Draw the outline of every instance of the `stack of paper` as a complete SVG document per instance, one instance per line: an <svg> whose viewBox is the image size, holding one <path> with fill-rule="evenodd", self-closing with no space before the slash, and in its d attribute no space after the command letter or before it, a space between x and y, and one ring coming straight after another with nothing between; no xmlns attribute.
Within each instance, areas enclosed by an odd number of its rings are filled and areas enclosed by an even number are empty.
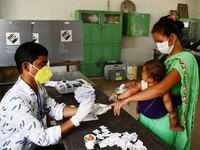
<svg viewBox="0 0 200 150"><path fill-rule="evenodd" d="M95 89L90 85L86 84L82 84L82 86L77 88L74 92L75 96L75 99L78 100L76 101L80 103L84 101L84 102L88 101L86 102L94 101L95 99Z"/></svg>
<svg viewBox="0 0 200 150"><path fill-rule="evenodd" d="M99 144L100 148L104 148L108 146L111 147L115 145L122 148L122 150L128 150L126 149L135 150L146 150L148 149L144 146L142 141L138 139L138 135L134 132L135 133L127 133L129 132L119 133L117 132L113 133L108 130L107 127L103 126L100 126L99 129L94 130L93 133L95 133L97 138L97 144Z"/></svg>

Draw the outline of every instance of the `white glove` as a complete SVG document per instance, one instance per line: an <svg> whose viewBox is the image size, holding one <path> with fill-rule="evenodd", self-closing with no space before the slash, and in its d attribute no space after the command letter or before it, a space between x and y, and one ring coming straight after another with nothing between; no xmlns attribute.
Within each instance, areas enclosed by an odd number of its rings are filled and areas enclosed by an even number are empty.
<svg viewBox="0 0 200 150"><path fill-rule="evenodd" d="M105 104L95 103L93 106L93 107L90 113L96 115L100 115L105 113L112 108L112 107Z"/></svg>
<svg viewBox="0 0 200 150"><path fill-rule="evenodd" d="M94 104L94 101L89 101L91 102L84 102L80 103L79 107L75 115L72 117L70 119L75 126L79 126L81 121L89 114L89 111L90 113L92 109Z"/></svg>

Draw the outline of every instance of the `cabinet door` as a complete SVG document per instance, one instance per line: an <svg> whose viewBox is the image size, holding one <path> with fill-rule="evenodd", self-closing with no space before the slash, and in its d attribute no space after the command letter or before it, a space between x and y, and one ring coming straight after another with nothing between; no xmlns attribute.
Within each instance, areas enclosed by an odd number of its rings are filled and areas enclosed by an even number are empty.
<svg viewBox="0 0 200 150"><path fill-rule="evenodd" d="M183 36L182 40L186 42L187 44L189 41L189 36L190 24L190 20L185 18L179 18L179 20L183 22L184 26L183 30L182 28Z"/></svg>
<svg viewBox="0 0 200 150"><path fill-rule="evenodd" d="M105 44L103 45L102 46L102 54L103 62L110 60L114 60L118 61L121 60L121 45L119 44L114 44L110 45L112 44L107 45L109 44Z"/></svg>
<svg viewBox="0 0 200 150"><path fill-rule="evenodd" d="M101 18L100 13L93 11L95 12L91 11L76 11L76 15L77 19L82 20L83 22L83 37L84 43L100 43L100 16Z"/></svg>
<svg viewBox="0 0 200 150"><path fill-rule="evenodd" d="M99 25L84 24L83 27L83 39L84 43L89 43L93 44L96 43L100 43L100 29Z"/></svg>
<svg viewBox="0 0 200 150"><path fill-rule="evenodd" d="M83 22L83 33L84 49L84 53L83 60L81 63L81 71L84 75L89 76L103 76L104 65L103 67L103 65L105 61L110 60L120 60L121 55L121 51L122 29L122 13L120 12L95 11L85 10L76 10L75 13L76 19L84 21Z"/></svg>
<svg viewBox="0 0 200 150"><path fill-rule="evenodd" d="M101 46L98 44L91 45L85 44L84 47L84 57L82 62L81 63L81 72L86 76L101 76L103 74L102 69L102 55Z"/></svg>
<svg viewBox="0 0 200 150"><path fill-rule="evenodd" d="M196 42L198 39L199 25L199 20L197 19L192 19L190 22L190 27L189 36L190 42Z"/></svg>
<svg viewBox="0 0 200 150"><path fill-rule="evenodd" d="M181 39L187 43L194 42L196 42L198 39L199 23L199 20L198 19L186 18L179 18L179 20L183 22L184 26L183 30L182 28L183 34L183 39Z"/></svg>
<svg viewBox="0 0 200 150"><path fill-rule="evenodd" d="M83 64L94 63L99 63L100 60L101 62L101 58L102 54L100 45L89 45L85 44L84 47L84 54L83 58L84 57L82 62Z"/></svg>
<svg viewBox="0 0 200 150"><path fill-rule="evenodd" d="M134 13L124 13L123 16L123 35L130 36L149 36L150 17L150 14Z"/></svg>
<svg viewBox="0 0 200 150"><path fill-rule="evenodd" d="M122 14L120 13L116 13L112 12L114 13L105 12L104 14L103 12L102 20L103 18L102 22L104 22L100 25L102 25L101 32L101 42L104 43L121 43L122 37Z"/></svg>
<svg viewBox="0 0 200 150"><path fill-rule="evenodd" d="M103 26L101 30L101 43L121 43L122 39L122 30L120 26L112 25L107 26L109 25L105 26Z"/></svg>
<svg viewBox="0 0 200 150"><path fill-rule="evenodd" d="M103 66L101 65L97 66L97 64L93 64L92 63L88 64L81 64L81 68L80 66L81 72L82 74L88 77L97 76L103 76Z"/></svg>

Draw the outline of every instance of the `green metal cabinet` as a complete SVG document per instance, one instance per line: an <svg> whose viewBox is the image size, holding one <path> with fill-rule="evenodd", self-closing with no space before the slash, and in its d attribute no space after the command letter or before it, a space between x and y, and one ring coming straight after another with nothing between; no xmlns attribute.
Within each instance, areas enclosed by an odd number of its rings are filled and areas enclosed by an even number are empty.
<svg viewBox="0 0 200 150"><path fill-rule="evenodd" d="M150 19L150 14L138 13L124 13L123 16L123 35L128 36L149 36Z"/></svg>
<svg viewBox="0 0 200 150"><path fill-rule="evenodd" d="M178 20L182 21L184 23L184 27L182 31L183 31L183 41L187 43L194 42L198 41L199 25L199 19L187 18L178 18Z"/></svg>
<svg viewBox="0 0 200 150"><path fill-rule="evenodd" d="M82 10L76 10L75 13L75 19L78 20L82 20L83 22L83 33L84 53L83 60L81 63L81 71L84 75L88 77L91 76L103 76L104 64L105 61L110 60L120 60L121 58L121 52L122 30L122 18L123 16L121 12L109 11L104 11Z"/></svg>

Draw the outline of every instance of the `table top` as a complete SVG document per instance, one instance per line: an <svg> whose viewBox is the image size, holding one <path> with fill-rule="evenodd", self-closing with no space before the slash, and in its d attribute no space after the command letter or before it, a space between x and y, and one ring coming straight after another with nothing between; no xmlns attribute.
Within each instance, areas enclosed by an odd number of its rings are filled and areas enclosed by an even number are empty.
<svg viewBox="0 0 200 150"><path fill-rule="evenodd" d="M124 110L122 108L120 116L114 116L113 109L112 109L106 113L97 117L100 119L93 121L81 122L80 126L77 127L66 136L63 140L63 142L67 150L77 150L86 149L83 138L86 134L92 133L93 130L98 129L102 125L107 127L109 131L113 132L111 133L117 132L121 133L126 132L131 133L135 132L138 134L138 138L142 141L144 146L146 146L148 150L154 150L156 149L165 150L169 149L162 141L147 129L144 127L134 118ZM74 94L73 93L60 95L56 90L57 89L48 87L47 89L50 96L54 98L59 103L65 102L68 105L73 105L78 106L78 104L74 98ZM51 79L54 81L66 80L81 79L79 78L86 79L88 82L89 80L79 72L66 72L68 73L58 74L54 74L53 78ZM101 91L91 82L92 83L95 90L96 98L95 102L98 103L108 104L111 103L108 99L108 96ZM118 150L116 149L122 149L116 146L116 145L112 147L100 148L99 145L96 145L94 149ZM60 123L62 122L57 122Z"/></svg>

